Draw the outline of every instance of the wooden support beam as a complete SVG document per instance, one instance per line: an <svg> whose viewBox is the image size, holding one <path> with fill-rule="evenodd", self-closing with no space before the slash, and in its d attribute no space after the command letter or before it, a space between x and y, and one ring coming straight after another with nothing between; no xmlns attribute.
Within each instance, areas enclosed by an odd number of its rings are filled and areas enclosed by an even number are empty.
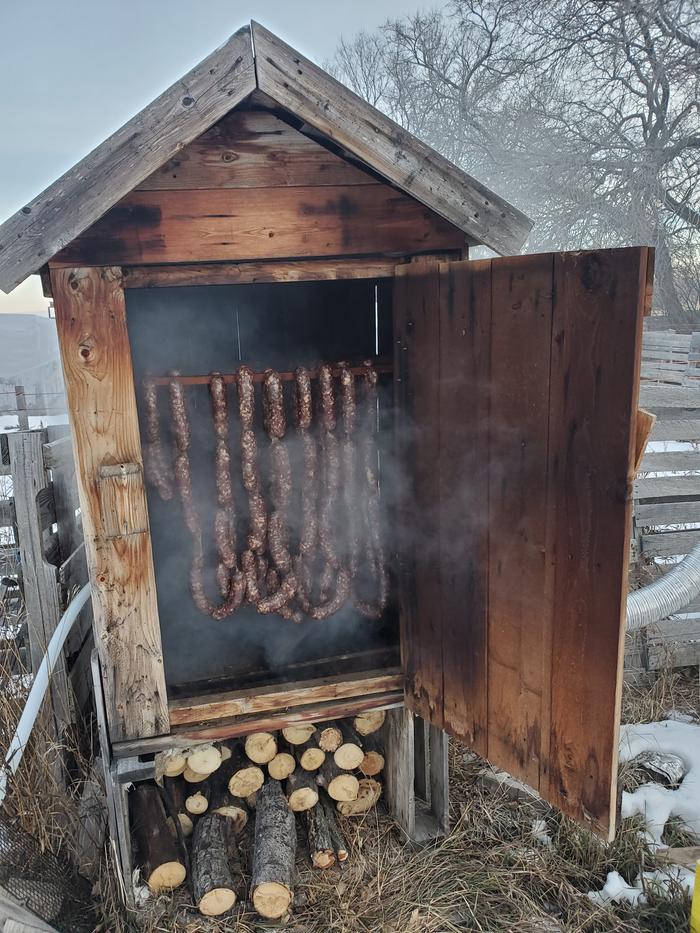
<svg viewBox="0 0 700 933"><path fill-rule="evenodd" d="M104 469L130 464L134 469L125 478L131 489L134 503L144 497L141 448L123 290L119 268L51 270L58 331L76 461L88 569L93 590L95 640L100 659L111 739L118 740L145 737L165 732L169 729L167 701L150 536L144 507L138 509L138 521L131 523L117 510L119 475L104 480ZM108 504L104 499L106 484L109 488Z"/></svg>

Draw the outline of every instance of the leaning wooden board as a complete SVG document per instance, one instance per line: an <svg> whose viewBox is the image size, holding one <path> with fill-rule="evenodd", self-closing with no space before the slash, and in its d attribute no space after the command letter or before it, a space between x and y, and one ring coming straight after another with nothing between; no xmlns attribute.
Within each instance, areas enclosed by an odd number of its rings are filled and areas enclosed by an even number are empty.
<svg viewBox="0 0 700 933"><path fill-rule="evenodd" d="M650 249L634 248L398 268L395 304L398 440L409 437L411 449L424 454L406 460L411 514L427 518L421 547L405 527L401 555L401 612L411 638L402 637L408 706L473 745L494 763L535 787L543 797L606 838L614 833L623 622L626 591L642 324ZM417 379L410 366L421 363L431 367L431 378ZM442 483L426 480L426 450Z"/></svg>

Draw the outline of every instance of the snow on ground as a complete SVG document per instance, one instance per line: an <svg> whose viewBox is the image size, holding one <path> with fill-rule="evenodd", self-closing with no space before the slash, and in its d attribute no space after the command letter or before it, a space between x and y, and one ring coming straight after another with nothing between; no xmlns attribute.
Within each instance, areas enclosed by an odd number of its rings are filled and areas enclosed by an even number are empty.
<svg viewBox="0 0 700 933"><path fill-rule="evenodd" d="M617 871L609 871L604 887L599 891L589 891L587 897L595 903L603 905L612 902L618 903L625 901L635 905L646 903L648 893L657 897L667 895L680 888L684 888L688 895L692 897L694 886L694 874L685 867L671 865L662 870L643 872L636 879L634 885L629 885Z"/></svg>
<svg viewBox="0 0 700 933"><path fill-rule="evenodd" d="M663 845L661 838L667 821L673 816L678 817L689 831L700 836L700 724L668 720L644 724L625 724L621 726L620 761L629 761L645 751L675 754L682 759L686 768L686 774L678 788L670 788L651 782L640 786L632 793L624 792L622 796L622 817L629 817L639 814L644 818L650 842L659 848Z"/></svg>

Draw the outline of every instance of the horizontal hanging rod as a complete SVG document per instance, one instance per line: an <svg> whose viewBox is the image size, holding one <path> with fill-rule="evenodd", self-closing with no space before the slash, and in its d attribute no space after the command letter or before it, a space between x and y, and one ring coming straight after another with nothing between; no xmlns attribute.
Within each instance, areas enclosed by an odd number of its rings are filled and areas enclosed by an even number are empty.
<svg viewBox="0 0 700 933"><path fill-rule="evenodd" d="M206 375L172 375L147 378L143 381L156 385L168 385L173 381L185 385L209 385L211 378L211 374ZM387 360L378 359L372 361L372 368L379 374L393 373L393 364ZM364 365L358 366L348 366L348 370L354 375L361 375L367 370ZM238 373L222 374L225 383L232 384L238 381ZM279 372L278 375L281 381L293 381L295 377L295 372ZM264 382L265 372L253 372L253 382ZM310 378L316 380L319 376L319 369L308 370ZM341 371L338 366L332 366L333 376L339 376Z"/></svg>

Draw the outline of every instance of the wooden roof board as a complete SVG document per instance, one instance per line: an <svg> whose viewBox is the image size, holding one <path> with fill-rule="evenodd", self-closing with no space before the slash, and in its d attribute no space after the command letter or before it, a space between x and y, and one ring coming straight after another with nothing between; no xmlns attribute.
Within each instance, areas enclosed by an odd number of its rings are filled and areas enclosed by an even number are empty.
<svg viewBox="0 0 700 933"><path fill-rule="evenodd" d="M238 32L0 227L0 290L9 291L39 269L142 182L254 92L261 92L328 138L341 149L463 231L472 242L482 243L502 254L519 251L532 225L526 216L417 139L256 22Z"/></svg>

